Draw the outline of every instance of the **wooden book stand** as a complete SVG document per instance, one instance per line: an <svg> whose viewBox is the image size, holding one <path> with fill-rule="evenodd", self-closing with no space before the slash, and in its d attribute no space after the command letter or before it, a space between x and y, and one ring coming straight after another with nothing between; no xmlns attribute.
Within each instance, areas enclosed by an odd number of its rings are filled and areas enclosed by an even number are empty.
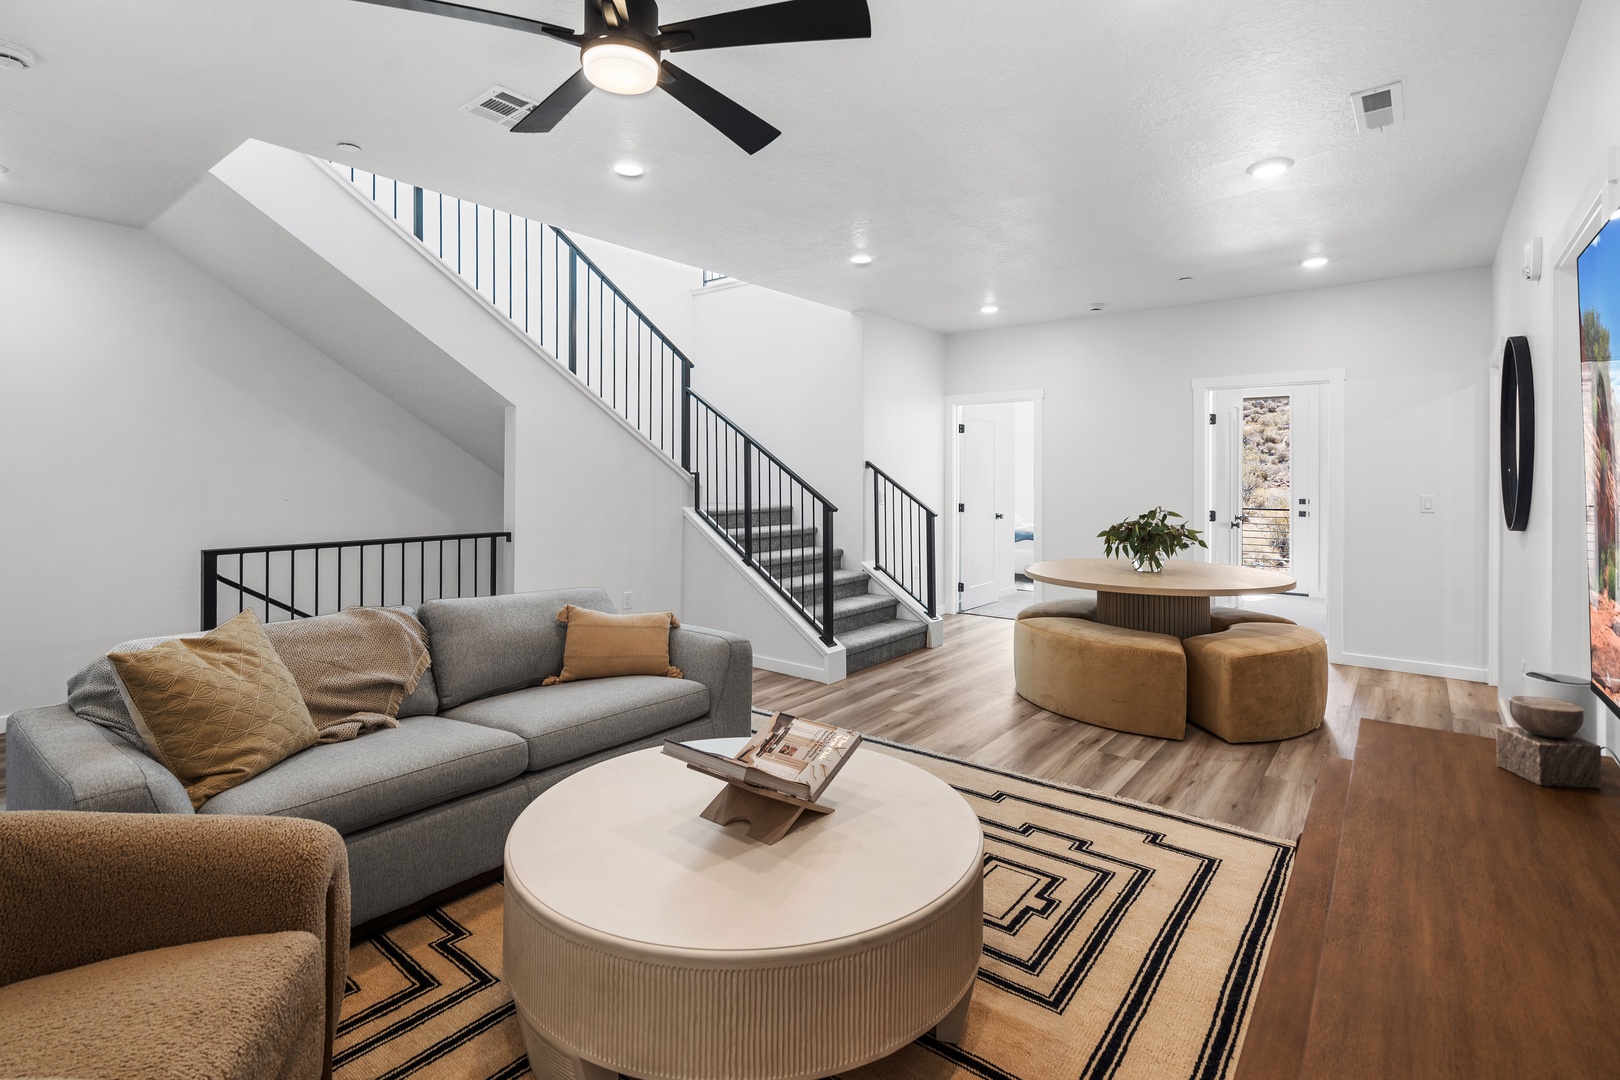
<svg viewBox="0 0 1620 1080"><path fill-rule="evenodd" d="M833 813L835 808L803 800L767 789L742 784L722 777L725 785L700 815L704 819L722 826L745 820L749 825L746 835L751 839L772 846L789 834L805 814L822 815ZM689 768L711 776L715 774L688 763Z"/></svg>

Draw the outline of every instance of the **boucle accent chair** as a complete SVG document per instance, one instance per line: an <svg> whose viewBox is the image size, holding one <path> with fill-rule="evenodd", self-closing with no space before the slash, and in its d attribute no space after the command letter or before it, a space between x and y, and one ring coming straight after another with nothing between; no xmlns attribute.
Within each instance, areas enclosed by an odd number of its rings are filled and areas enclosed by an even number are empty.
<svg viewBox="0 0 1620 1080"><path fill-rule="evenodd" d="M1291 738L1315 730L1324 721L1328 690L1328 656L1325 640L1313 630L1292 624L1258 622L1235 625L1225 631L1183 640L1188 670L1188 719L1229 743L1265 742Z"/></svg>
<svg viewBox="0 0 1620 1080"><path fill-rule="evenodd" d="M332 1042L346 980L350 918L346 850L335 829L308 820L57 812L14 812L0 815L0 907L6 923L0 938L0 1077L73 1077L82 1080L160 1080L207 1077L211 1080L310 1080L331 1075Z"/></svg>
<svg viewBox="0 0 1620 1080"><path fill-rule="evenodd" d="M1027 618L1016 621L1014 633L1015 688L1021 696L1049 712L1119 731L1178 740L1184 738L1187 713L1187 659L1178 638L1066 617L1062 618Z"/></svg>

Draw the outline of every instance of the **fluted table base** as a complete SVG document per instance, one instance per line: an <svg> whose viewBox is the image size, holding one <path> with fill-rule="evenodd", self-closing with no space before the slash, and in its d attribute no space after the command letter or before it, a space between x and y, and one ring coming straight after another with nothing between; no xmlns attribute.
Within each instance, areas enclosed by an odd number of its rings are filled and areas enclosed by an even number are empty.
<svg viewBox="0 0 1620 1080"><path fill-rule="evenodd" d="M1184 596L1110 592L1098 590L1097 621L1105 624L1183 638L1205 635L1211 632L1211 600L1209 596Z"/></svg>

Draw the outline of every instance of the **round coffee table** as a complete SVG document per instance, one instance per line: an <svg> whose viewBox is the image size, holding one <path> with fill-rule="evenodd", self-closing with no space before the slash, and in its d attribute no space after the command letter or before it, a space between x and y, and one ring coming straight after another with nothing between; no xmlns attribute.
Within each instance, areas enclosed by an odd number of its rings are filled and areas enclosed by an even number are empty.
<svg viewBox="0 0 1620 1080"><path fill-rule="evenodd" d="M504 967L536 1077L604 1080L620 1073L642 1080L814 1080L885 1057L930 1030L949 1042L961 1037L983 941L982 826L962 796L931 774L867 747L847 762L821 799L837 811L802 825L772 847L747 840L741 824L722 828L698 817L721 785L653 748L611 759L565 779L540 796L517 820L506 842ZM703 743L725 754L737 751L742 739Z"/></svg>
<svg viewBox="0 0 1620 1080"><path fill-rule="evenodd" d="M1184 638L1206 635L1211 632L1210 597L1286 592L1296 587L1296 580L1287 573L1235 565L1166 559L1162 572L1138 573L1128 560L1088 558L1047 561L1030 565L1024 573L1033 580L1073 588L1097 591L1097 622Z"/></svg>

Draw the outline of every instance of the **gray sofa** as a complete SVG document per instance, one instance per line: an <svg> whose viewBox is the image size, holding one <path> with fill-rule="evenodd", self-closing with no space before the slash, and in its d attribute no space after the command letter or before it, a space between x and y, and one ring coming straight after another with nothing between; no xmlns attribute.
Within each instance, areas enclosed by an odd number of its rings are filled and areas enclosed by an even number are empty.
<svg viewBox="0 0 1620 1080"><path fill-rule="evenodd" d="M205 803L198 813L292 816L320 820L341 832L348 847L354 924L366 922L501 865L506 834L519 813L547 787L595 762L672 738L684 740L748 734L752 691L752 653L749 641L733 634L690 626L671 631L671 661L686 677L627 677L541 686L540 682L561 672L566 627L555 616L565 604L612 612L608 595L597 588L427 602L418 615L428 631L432 668L401 709L399 728L374 732L351 742L311 747ZM82 719L65 704L13 714L5 736L8 808L191 814L191 803L176 777L109 729Z"/></svg>

